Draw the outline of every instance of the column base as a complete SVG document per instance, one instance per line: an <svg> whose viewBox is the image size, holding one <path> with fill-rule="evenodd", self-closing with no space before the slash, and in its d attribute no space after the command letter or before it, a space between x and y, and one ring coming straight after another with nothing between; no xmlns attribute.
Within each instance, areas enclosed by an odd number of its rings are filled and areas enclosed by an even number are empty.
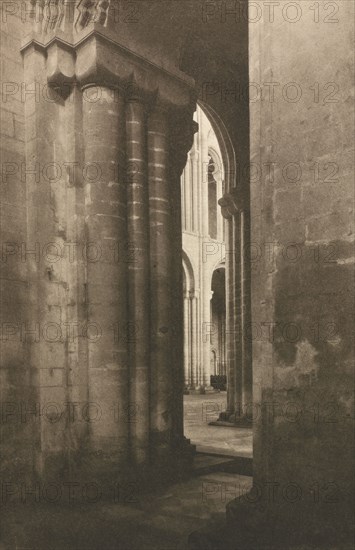
<svg viewBox="0 0 355 550"><path fill-rule="evenodd" d="M30 458L41 464L41 468L34 472L32 462L26 470L23 463L18 467L6 470L1 477L4 483L7 480L13 481L16 485L21 484L28 487L36 483L43 484L54 483L61 487L64 495L65 483L74 482L78 484L76 491L80 492L86 484L94 484L98 487L103 499L113 499L114 489L120 485L129 489L130 483L135 491L144 491L154 489L159 485L164 485L176 480L178 481L190 475L193 469L196 447L186 437L180 436L168 445L156 445L150 458L140 463L135 463L127 457L127 447L116 447L108 452L83 447L74 452L41 453Z"/></svg>
<svg viewBox="0 0 355 550"><path fill-rule="evenodd" d="M234 413L227 411L223 411L225 412L220 413L218 420L210 422L209 425L218 426L234 427L243 428L247 428L251 429L253 425L253 419L248 416L240 416Z"/></svg>
<svg viewBox="0 0 355 550"><path fill-rule="evenodd" d="M190 440L183 435L183 438L176 441L173 448L173 476L176 472L178 476L183 476L192 472L194 459L196 452L196 445L192 444ZM176 471L175 473L174 468Z"/></svg>
<svg viewBox="0 0 355 550"><path fill-rule="evenodd" d="M212 386L208 385L201 385L199 386L192 386L187 388L184 392L185 395L194 394L192 395L200 394L204 395L205 394L219 393L220 391L213 388Z"/></svg>
<svg viewBox="0 0 355 550"><path fill-rule="evenodd" d="M220 390L216 389L213 386L209 385L205 385L207 386L203 386L204 392L205 393L220 393Z"/></svg>

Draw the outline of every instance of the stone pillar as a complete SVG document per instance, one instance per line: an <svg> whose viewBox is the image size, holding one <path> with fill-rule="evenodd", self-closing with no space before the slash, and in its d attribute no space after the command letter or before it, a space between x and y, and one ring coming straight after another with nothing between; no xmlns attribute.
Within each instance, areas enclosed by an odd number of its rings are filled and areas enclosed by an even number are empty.
<svg viewBox="0 0 355 550"><path fill-rule="evenodd" d="M184 177L185 187L184 187L186 199L185 203L186 209L186 231L191 232L193 227L192 222L193 213L192 208L192 202L191 197L192 197L191 174L191 169L190 154L188 153L186 165L184 173Z"/></svg>
<svg viewBox="0 0 355 550"><path fill-rule="evenodd" d="M227 231L226 232L226 248L227 252L226 257L226 330L227 352L227 409L223 419L229 418L235 411L236 387L235 356L236 337L235 333L234 306L235 293L234 280L234 251L233 247L234 243L234 224L232 216L228 216L226 220Z"/></svg>
<svg viewBox="0 0 355 550"><path fill-rule="evenodd" d="M248 263L248 256L246 253L249 247L247 246L250 241L250 211L245 209L240 212L241 238L241 273L240 277L241 291L241 322L242 332L241 336L242 348L242 397L243 409L242 414L248 418L250 425L252 420L253 400L253 396L252 387L253 383L252 370L252 345L251 322L251 278L250 267Z"/></svg>
<svg viewBox="0 0 355 550"><path fill-rule="evenodd" d="M242 293L241 282L241 245L242 239L240 223L240 214L237 210L230 221L232 227L231 231L232 237L232 249L230 254L232 262L232 282L231 282L233 301L232 308L232 337L234 341L234 358L229 367L234 370L234 401L231 407L233 414L232 420L237 419L242 415L243 407L243 357L242 353L243 349L243 328L241 324L242 316L241 308L242 304L241 291Z"/></svg>
<svg viewBox="0 0 355 550"><path fill-rule="evenodd" d="M190 363L190 318L189 297L187 291L184 296L184 385L187 389L190 384L190 371L189 367Z"/></svg>
<svg viewBox="0 0 355 550"><path fill-rule="evenodd" d="M50 323L62 327L60 316L66 287L59 284L60 276L60 267L46 260L41 251L46 243L57 241L58 233L54 195L51 183L44 176L42 168L52 162L51 151L55 137L53 129L48 127L47 118L56 119L56 106L50 102L39 102L35 92L36 88L43 89L46 83L46 58L44 53L33 44L23 52L26 89L34 91L25 95L25 115L26 137L25 149L26 161L26 173L24 177L26 198L27 238L25 258L27 268L25 276L29 284L29 310L21 335L30 368L28 375L28 391L25 402L32 403L42 411L48 402L60 403L66 398L65 391L62 386L64 366L58 345L40 331ZM37 475L46 476L51 457L57 452L61 453L65 448L65 425L63 421L52 423L42 415L35 415L35 422L30 423L29 437L32 442L31 451L32 455L23 462L31 472L32 467Z"/></svg>
<svg viewBox="0 0 355 550"><path fill-rule="evenodd" d="M201 174L201 197L200 208L202 213L202 217L201 230L202 235L209 235L209 222L208 193L208 166L209 162L208 147L208 142L203 132L204 125L203 122L203 116L200 122L202 130L200 134L200 153L202 173Z"/></svg>
<svg viewBox="0 0 355 550"><path fill-rule="evenodd" d="M129 381L130 406L134 412L134 420L131 424L130 450L134 463L144 463L148 461L149 449L149 357L150 352L149 339L150 334L149 321L150 314L149 285L149 243L148 196L146 162L146 151L147 141L145 111L143 100L138 91L132 89L126 105L127 186L128 232L129 243L134 253L134 261L129 264L128 310L129 314L129 362L130 366Z"/></svg>
<svg viewBox="0 0 355 550"><path fill-rule="evenodd" d="M89 423L78 419L78 403L85 416L90 414L87 401L87 349L86 318L83 314L84 274L83 262L73 250L78 241L83 241L82 224L82 194L80 177L67 168L73 162L79 163L81 159L76 154L78 137L81 133L81 95L69 75L65 95L62 88L54 86L51 75L56 61L70 75L73 69L73 59L70 53L52 44L46 50L38 44L29 42L23 47L25 94L25 141L26 161L24 165L25 175L27 242L24 242L29 294L29 302L21 336L27 351L27 363L30 371L27 379L26 401L44 412L29 427L31 434L28 438L32 448L30 473L44 477L56 475L58 466L63 471L75 472L75 461L87 440Z"/></svg>
<svg viewBox="0 0 355 550"><path fill-rule="evenodd" d="M172 381L173 385L172 400L172 441L175 458L179 457L183 462L190 461L194 449L183 435L183 387L184 383L183 376L183 300L182 263L182 239L181 216L181 196L180 177L186 163L187 153L190 149L193 141L193 136L196 129L192 119L192 112L187 109L182 110L174 108L170 110L169 131L170 140L169 157L172 216L172 232L173 238L171 244L172 254L171 258L172 296L173 333L174 334L168 368L172 368Z"/></svg>
<svg viewBox="0 0 355 550"><path fill-rule="evenodd" d="M197 145L196 146L196 142L190 154L191 158L192 168L191 175L192 173L192 198L193 196L192 209L193 231L198 234L199 229L199 225L198 221L199 213L198 190L199 165L199 153L196 149Z"/></svg>
<svg viewBox="0 0 355 550"><path fill-rule="evenodd" d="M195 296L197 301L196 314L196 322L197 326L196 339L196 360L198 376L199 380L198 383L199 387L202 383L202 355L201 351L202 346L201 344L202 340L201 327L202 326L201 317L202 306L201 301L201 295L200 290L195 288Z"/></svg>
<svg viewBox="0 0 355 550"><path fill-rule="evenodd" d="M127 461L128 441L128 423L123 420L127 405L128 360L127 353L127 288L126 263L114 252L117 245L119 250L126 245L126 184L124 176L125 132L124 103L115 90L100 86L100 94L97 98L97 88L93 87L91 95L91 88L85 88L82 107L83 111L84 159L86 169L85 192L85 214L87 243L85 256L87 269L86 300L88 329L87 328L89 401L97 403L101 410L106 412L104 421L90 423L90 437L92 449L108 453L115 463ZM109 243L114 249L112 255L107 256L105 252ZM118 421L113 413L109 414L109 407L117 407ZM101 336L95 338L96 332Z"/></svg>
<svg viewBox="0 0 355 550"><path fill-rule="evenodd" d="M198 369L198 360L197 362L198 354L198 326L197 322L198 318L198 306L197 297L193 291L190 295L191 321L192 328L191 335L191 382L192 388L196 388L200 383L200 379Z"/></svg>
<svg viewBox="0 0 355 550"><path fill-rule="evenodd" d="M213 330L211 315L211 290L209 285L207 285L209 281L203 280L204 286L203 291L204 299L202 304L204 325L199 327L203 334L202 362L202 374L200 383L206 388L206 387L210 386L210 348L211 350L210 341L210 331Z"/></svg>
<svg viewBox="0 0 355 550"><path fill-rule="evenodd" d="M171 184L169 177L168 123L167 114L162 107L156 105L149 114L148 121L148 170L149 192L150 254L150 339L150 361L151 365L150 380L150 414L152 446L154 453L161 453L166 456L172 429L173 382L170 364L174 324L175 320L172 315L173 299L172 290L173 280L171 268L173 251Z"/></svg>
<svg viewBox="0 0 355 550"><path fill-rule="evenodd" d="M47 366L52 346L44 344L32 349L33 384L40 395L65 404L73 394L95 402L105 413L100 422L87 422L84 435L65 430L62 424L39 426L34 437L38 451L34 461L45 461L47 449L62 464L60 456L74 440L92 471L114 465L117 471L124 463L145 473L152 467L167 466L167 457L173 471L181 456L175 449L186 447L183 435L183 397L184 379L183 356L183 309L181 203L180 177L193 139L194 81L173 66L163 70L150 60L126 51L100 21L89 27L83 11L76 27L65 28L61 37L55 36L57 27L27 40L23 55L32 55L26 61L26 82L38 82L43 89L47 83L62 90L53 100L37 107L35 100L27 105L27 157L53 162L59 158L65 163L68 148L62 135L77 136L69 159L84 170L84 190L65 195L64 185L44 186L39 191L35 180L28 185L30 242L37 242L41 231L50 239L64 241L65 233L76 236L75 227L84 227L81 236L85 246L85 261L69 272L35 266L30 278L34 291L33 302L40 305L31 310L32 320L52 320L56 312L62 320L74 322L83 316L86 323L86 342L68 347L66 343L58 342L53 374ZM68 107L66 100L77 82L76 110ZM75 378L81 386L73 392L68 387ZM77 202L65 211L66 196ZM78 289L77 303L72 304L76 285ZM45 393L41 388L42 378L46 383ZM53 125L45 124L46 119L55 121ZM53 126L61 130L56 136ZM71 218L67 225L62 221Z"/></svg>
<svg viewBox="0 0 355 550"><path fill-rule="evenodd" d="M182 224L182 229L183 231L187 229L186 218L186 205L185 207L186 201L185 197L186 191L186 185L185 178L185 174L183 173L181 177L181 191L182 205L183 205L182 209L184 218L183 217Z"/></svg>
<svg viewBox="0 0 355 550"><path fill-rule="evenodd" d="M222 208L222 214L226 221L226 343L227 365L227 410L220 415L220 421L228 421L241 426L251 427L250 407L246 407L252 402L252 375L251 352L251 338L249 334L250 322L250 276L246 258L244 253L245 243L249 241L250 224L248 211L242 207L241 199L237 200L233 193L225 195L219 202Z"/></svg>
<svg viewBox="0 0 355 550"><path fill-rule="evenodd" d="M227 373L225 372L226 366L226 337L225 333L226 327L226 319L225 312L221 320L221 370L220 374L224 375Z"/></svg>
<svg viewBox="0 0 355 550"><path fill-rule="evenodd" d="M220 167L218 167L215 172L214 175L216 181L217 191L217 198L222 196L223 192L222 179L222 172ZM224 218L217 213L217 239L219 243L220 246L224 239L223 230ZM217 211L218 209L218 204L217 206Z"/></svg>

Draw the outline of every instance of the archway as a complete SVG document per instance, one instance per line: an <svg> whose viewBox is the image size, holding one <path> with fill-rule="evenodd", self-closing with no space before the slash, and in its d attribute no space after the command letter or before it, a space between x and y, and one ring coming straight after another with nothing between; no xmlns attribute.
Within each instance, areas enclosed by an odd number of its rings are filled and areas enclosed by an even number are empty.
<svg viewBox="0 0 355 550"><path fill-rule="evenodd" d="M188 154L186 165L181 178L183 267L186 284L184 291L184 312L185 324L189 322L190 328L185 327L185 370L191 373L186 385L191 390L204 390L210 387L210 341L213 328L211 318L211 279L215 265L225 256L224 229L225 224L218 201L224 194L224 174L222 156L217 138L205 113L198 107L194 117L199 129L195 135L193 145ZM189 283L193 278L193 286ZM186 366L189 362L189 370Z"/></svg>
<svg viewBox="0 0 355 550"><path fill-rule="evenodd" d="M194 117L198 127L181 179L183 268L184 278L184 385L185 389L184 408L185 435L198 445L198 437L212 428L209 423L234 426L239 423L236 414L238 394L243 394L243 381L239 375L245 365L244 344L239 351L236 332L237 324L242 314L241 307L243 301L237 293L242 277L240 250L242 242L238 228L242 222L236 199L234 176L235 156L227 132L215 113L210 120L211 109L204 110L199 105ZM191 427L199 425L199 435ZM223 437L219 432L218 437L220 446ZM210 441L213 447L213 435ZM228 383L228 400L226 393Z"/></svg>

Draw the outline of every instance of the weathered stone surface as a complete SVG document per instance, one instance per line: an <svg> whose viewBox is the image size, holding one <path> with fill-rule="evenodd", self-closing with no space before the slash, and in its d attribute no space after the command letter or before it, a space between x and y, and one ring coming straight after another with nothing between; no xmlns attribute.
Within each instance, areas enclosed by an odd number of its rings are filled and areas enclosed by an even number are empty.
<svg viewBox="0 0 355 550"><path fill-rule="evenodd" d="M328 537L338 538L339 531L348 532L352 479L352 408L351 333L353 302L350 279L353 251L353 230L350 224L352 192L350 188L349 161L344 153L351 141L347 96L350 89L348 43L353 7L349 2L338 5L337 22L330 27L324 20L317 24L306 15L312 4L306 1L297 5L303 14L302 19L292 24L279 16L273 24L265 18L250 26L250 80L258 83L277 82L282 87L293 81L303 93L296 102L289 102L281 93L275 94L275 100L251 105L251 156L261 166L269 162L276 162L274 183L265 188L259 183L252 183L252 242L278 242L272 271L267 275L266 265L261 262L252 270L252 287L253 321L258 324L275 323L275 337L253 343L254 399L265 404L271 401L277 403L277 413L269 415L266 410L257 421L254 437L254 483L263 493L259 499L266 521L280 525L279 529L299 529L305 538L311 533L323 533L322 545ZM237 521L239 512L237 504L229 506L230 521ZM265 484L276 486L275 498L267 500ZM336 100L328 103L325 96L337 88ZM314 44L316 56L312 59L308 54L310 42ZM312 90L319 83L321 98L315 97ZM293 487L295 494L286 494L288 485ZM288 55L279 55L286 47Z"/></svg>
<svg viewBox="0 0 355 550"><path fill-rule="evenodd" d="M252 304L253 331L265 327L267 338L231 342L231 359L241 363L237 387L233 386L230 401L251 398L239 387L253 348L253 400L261 409L254 426L254 491L245 502L228 505L228 524L244 525L245 542L260 549L260 539L249 541L247 530L270 535L271 545L284 549L298 543L297 532L317 544L347 537L351 506L350 492L353 485L351 363L353 233L351 203L351 50L352 2L334 3L338 10L329 23L331 3L303 1L278 10L274 22L267 18L264 2L258 2L265 15L257 22L221 13L225 3L197 9L195 2L155 2L140 2L140 21L126 25L109 17L108 6L82 2L73 4L78 18L60 10L52 22L30 19L24 26L20 4L4 3L2 14L3 47L1 229L6 245L6 261L1 263L1 319L3 331L0 376L5 415L0 445L7 479L57 479L65 475L107 480L127 475L140 462L139 479L173 474L176 458L190 457L182 426L182 290L179 180L193 136L192 116L197 96L211 118L217 137L223 144L227 195L233 188L239 206L227 240L234 245L228 278L231 318L247 325ZM177 207L166 212L172 245L170 266L162 255L169 236L149 228L147 141L147 117L157 103L166 108L169 138L165 140L168 188L155 187ZM53 261L44 248L49 242L63 248L74 242L80 247L89 240L123 245L124 255L132 240L138 262L92 261L87 255L74 261ZM102 325L103 335L97 343L81 330L79 337L49 338L48 327L86 326L88 322ZM51 404L79 403L79 414L92 399L102 406L102 419L95 423L90 416L73 421ZM263 252L250 265L252 289L242 246L250 241ZM159 363L154 380L154 431L149 416L151 357ZM151 303L147 294L152 283L162 303ZM177 327L171 339L166 299ZM88 163L102 165L100 177L88 172ZM61 168L60 178L47 177L55 162ZM31 31L20 54L19 41L25 28ZM251 177L250 161L261 169L261 178ZM278 498L268 501L270 484L278 488ZM291 10L302 10L301 19L290 23ZM31 2L37 14L50 3ZM125 420L116 422L116 398ZM276 81L275 96L271 101L268 83ZM249 97L260 86L264 100ZM160 262L153 278L149 259ZM149 336L153 324L155 338L153 355ZM25 421L20 418L19 404L25 403ZM275 244L272 254L265 253L265 243ZM25 255L10 243L28 246ZM265 174L265 165L276 169Z"/></svg>

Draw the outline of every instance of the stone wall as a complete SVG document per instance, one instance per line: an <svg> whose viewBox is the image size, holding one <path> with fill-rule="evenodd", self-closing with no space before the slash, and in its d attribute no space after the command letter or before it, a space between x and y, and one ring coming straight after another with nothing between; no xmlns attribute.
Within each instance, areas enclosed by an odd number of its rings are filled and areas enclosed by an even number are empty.
<svg viewBox="0 0 355 550"><path fill-rule="evenodd" d="M1 164L0 221L1 243L0 274L0 313L1 319L0 356L1 422L0 451L4 467L13 470L13 466L31 468L31 454L29 450L34 442L31 423L21 421L21 403L28 403L32 394L32 382L25 331L28 327L28 306L29 288L27 278L27 261L29 257L25 245L27 238L26 211L25 136L24 125L24 98L27 91L24 87L23 66L20 50L20 44L23 27L20 11L16 9L16 4L10 5L2 2L0 23L1 33L1 102L0 106L1 134L0 160Z"/></svg>
<svg viewBox="0 0 355 550"><path fill-rule="evenodd" d="M254 495L252 508L262 516L267 508L267 522L277 533L286 530L296 537L311 532L325 538L334 536L341 540L351 522L351 498L353 483L353 416L352 331L354 306L352 280L354 257L353 231L352 126L351 108L352 28L354 4L350 2L280 2L272 16L263 2L252 2L249 25L250 71L251 160L259 175L251 178L252 262L253 373L254 377ZM235 510L232 504L229 509L231 518Z"/></svg>

